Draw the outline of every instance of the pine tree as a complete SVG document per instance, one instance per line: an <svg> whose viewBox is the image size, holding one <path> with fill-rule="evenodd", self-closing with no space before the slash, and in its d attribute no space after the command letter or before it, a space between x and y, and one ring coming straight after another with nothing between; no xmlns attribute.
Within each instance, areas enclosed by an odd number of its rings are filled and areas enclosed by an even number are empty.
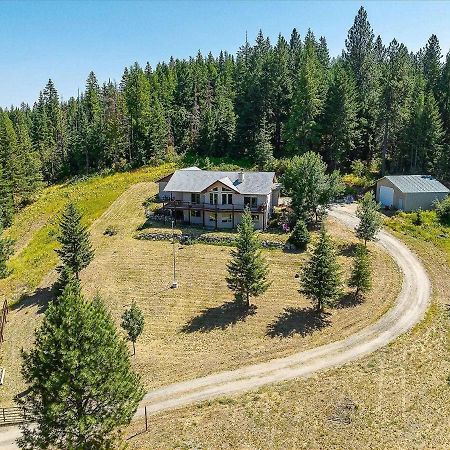
<svg viewBox="0 0 450 450"><path fill-rule="evenodd" d="M0 219L0 279L5 278L9 275L10 271L7 266L8 259L13 253L13 242L10 238L2 237L3 231L3 227ZM0 210L0 218L1 216L1 208Z"/></svg>
<svg viewBox="0 0 450 450"><path fill-rule="evenodd" d="M242 216L241 222L238 226L238 236L236 240L236 249L231 252L232 259L227 266L228 270L228 276L226 279L228 286L235 294L236 303L240 306L250 307L250 297L255 297L264 293L268 288L270 284L267 280L268 272L268 266L261 252L259 240L255 231L251 214L248 208Z"/></svg>
<svg viewBox="0 0 450 450"><path fill-rule="evenodd" d="M311 301L318 312L322 312L325 307L333 306L341 293L341 278L333 244L324 227L322 227L319 240L314 249L311 257L304 267L301 278L301 292Z"/></svg>
<svg viewBox="0 0 450 450"><path fill-rule="evenodd" d="M371 264L369 252L365 246L359 244L356 250L351 274L350 278L348 282L348 286L355 289L355 299L358 299L360 295L364 295L366 293L370 290L372 285L371 276Z"/></svg>
<svg viewBox="0 0 450 450"><path fill-rule="evenodd" d="M426 81L427 89L432 92L436 99L440 97L440 83L442 71L442 66L441 61L442 55L439 41L436 35L432 34L428 40L423 53L422 63L424 76Z"/></svg>
<svg viewBox="0 0 450 450"><path fill-rule="evenodd" d="M297 220L294 228L288 240L291 243L295 245L297 249L302 250L306 250L308 244L310 240L310 236L308 231L307 226L304 220Z"/></svg>
<svg viewBox="0 0 450 450"><path fill-rule="evenodd" d="M346 49L343 55L345 63L347 64L353 74L357 88L359 109L358 116L359 127L361 135L357 148L358 158L365 160L370 160L374 157L377 147L379 135L378 128L380 84L380 72L376 62L379 55L374 47L374 35L373 30L368 20L367 12L364 7L360 7L345 42Z"/></svg>
<svg viewBox="0 0 450 450"><path fill-rule="evenodd" d="M94 252L91 245L89 233L87 229L81 222L82 218L81 214L74 204L71 202L66 205L63 211L60 221L60 233L58 237L58 241L61 247L56 251L60 258L63 266L70 268L75 275L76 279L79 279L79 275L82 270L87 267L94 257Z"/></svg>
<svg viewBox="0 0 450 450"><path fill-rule="evenodd" d="M142 333L144 326L144 314L137 305L135 301L133 301L131 307L124 312L122 316L122 321L121 325L123 329L127 332L128 338L133 344L133 356L136 353L135 348L135 344L138 338Z"/></svg>
<svg viewBox="0 0 450 450"><path fill-rule="evenodd" d="M20 448L112 449L120 447L120 428L129 424L144 393L139 377L133 372L125 342L119 338L113 321L102 300L98 297L91 301L85 300L76 285L70 283L56 302L50 303L41 326L36 332L35 346L29 352L23 352L22 374L28 386L26 393L15 401L31 412L34 424L23 424L23 434L19 441Z"/></svg>
<svg viewBox="0 0 450 450"><path fill-rule="evenodd" d="M348 167L350 161L354 160L356 156L354 152L360 140L360 130L358 122L358 107L356 90L356 86L352 76L346 69L338 64L334 66L326 103L324 117L324 132L322 137L323 141L324 151L328 160L335 168L344 165Z"/></svg>
<svg viewBox="0 0 450 450"><path fill-rule="evenodd" d="M382 218L379 212L379 204L375 201L373 193L368 191L360 201L358 205L356 215L361 220L356 228L356 233L357 237L363 240L366 247L367 242L375 239L377 234L382 226Z"/></svg>
<svg viewBox="0 0 450 450"><path fill-rule="evenodd" d="M0 222L4 227L8 227L12 224L14 212L14 204L11 186L11 184L4 171L0 162Z"/></svg>
<svg viewBox="0 0 450 450"><path fill-rule="evenodd" d="M321 129L320 116L323 112L326 96L326 77L325 70L321 63L317 54L317 48L313 33L309 31L305 39L305 44L300 71L293 98L291 114L286 125L286 145L292 154L301 154L317 148L320 141Z"/></svg>
<svg viewBox="0 0 450 450"><path fill-rule="evenodd" d="M64 291L67 285L71 284L73 288L78 287L81 293L81 287L79 281L75 276L71 268L67 266L62 266L59 271L59 276L53 286L53 290L56 298L58 298Z"/></svg>
<svg viewBox="0 0 450 450"><path fill-rule="evenodd" d="M256 143L254 153L254 159L260 169L263 170L270 166L274 158L273 155L273 148L270 137L271 135L269 127L264 115L259 128L259 129L256 135Z"/></svg>

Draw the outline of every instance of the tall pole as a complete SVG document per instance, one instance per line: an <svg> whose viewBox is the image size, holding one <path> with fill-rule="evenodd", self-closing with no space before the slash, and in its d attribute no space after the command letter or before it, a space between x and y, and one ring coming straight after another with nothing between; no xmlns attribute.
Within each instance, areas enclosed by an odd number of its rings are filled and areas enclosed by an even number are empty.
<svg viewBox="0 0 450 450"><path fill-rule="evenodd" d="M176 280L176 263L175 246L175 242L174 225L174 221L172 218L172 235L173 255L173 281L171 287L173 289L177 288L178 286L178 284Z"/></svg>

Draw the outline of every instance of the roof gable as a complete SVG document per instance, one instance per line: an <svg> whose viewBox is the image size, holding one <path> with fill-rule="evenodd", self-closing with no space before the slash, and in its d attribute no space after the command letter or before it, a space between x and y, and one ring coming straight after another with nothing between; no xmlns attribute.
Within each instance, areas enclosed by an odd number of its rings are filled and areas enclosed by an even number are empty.
<svg viewBox="0 0 450 450"><path fill-rule="evenodd" d="M275 172L243 172L243 178L240 182L240 172L232 172L212 171L184 169L176 171L171 178L164 190L167 192L190 192L199 193L204 191L216 182L220 182L228 188L240 194L268 195L273 189Z"/></svg>

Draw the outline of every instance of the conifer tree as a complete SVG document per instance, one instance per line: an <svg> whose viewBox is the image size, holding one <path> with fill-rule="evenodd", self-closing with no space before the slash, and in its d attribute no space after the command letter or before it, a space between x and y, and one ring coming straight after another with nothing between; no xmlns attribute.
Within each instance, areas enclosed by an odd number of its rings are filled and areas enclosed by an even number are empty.
<svg viewBox="0 0 450 450"><path fill-rule="evenodd" d="M260 244L256 231L255 233L252 217L250 212L247 208L238 227L238 235L236 241L236 249L231 252L232 259L227 266L228 270L228 276L226 279L228 286L235 294L235 299L238 306L243 306L248 309L250 306L250 297L255 297L264 293L268 288L270 284L267 279L268 273L268 266L261 252Z"/></svg>
<svg viewBox="0 0 450 450"><path fill-rule="evenodd" d="M293 230L289 238L289 242L295 245L297 249L302 250L306 250L308 244L310 240L310 236L308 231L307 226L304 220L297 220Z"/></svg>
<svg viewBox="0 0 450 450"><path fill-rule="evenodd" d="M373 193L368 191L360 201L358 205L356 215L361 220L356 228L356 233L357 237L364 241L364 245L366 246L368 241L371 241L375 239L377 234L382 226L382 218L379 212L380 208L379 204L375 201Z"/></svg>
<svg viewBox="0 0 450 450"><path fill-rule="evenodd" d="M323 226L317 243L310 258L305 265L301 277L301 292L311 301L317 312L322 312L325 307L333 306L341 293L341 277L333 243Z"/></svg>
<svg viewBox="0 0 450 450"><path fill-rule="evenodd" d="M86 227L81 223L82 217L81 213L73 203L69 202L64 209L60 221L60 232L58 236L58 240L60 247L56 251L60 258L63 266L70 268L75 275L76 279L79 279L79 275L82 270L87 267L94 257L94 253L90 241L90 235Z"/></svg>
<svg viewBox="0 0 450 450"><path fill-rule="evenodd" d="M59 268L59 275L53 287L53 290L56 298L58 298L64 291L67 285L71 284L74 287L78 287L81 293L81 287L79 281L75 276L71 268L67 266L63 266Z"/></svg>
<svg viewBox="0 0 450 450"><path fill-rule="evenodd" d="M271 143L271 135L267 121L264 115L259 128L256 137L256 143L254 153L254 157L255 161L260 169L263 170L268 167L269 167L274 158L273 157L273 147Z"/></svg>
<svg viewBox="0 0 450 450"><path fill-rule="evenodd" d="M133 344L133 356L136 353L135 348L135 344L138 338L142 333L144 326L144 314L138 306L135 301L133 301L131 307L124 312L122 316L122 321L121 325L123 329L127 332L128 338Z"/></svg>
<svg viewBox="0 0 450 450"><path fill-rule="evenodd" d="M324 131L322 137L323 141L324 151L328 158L335 168L343 164L348 166L350 161L354 160L356 156L354 152L360 140L360 130L358 122L358 107L356 90L356 86L352 75L343 67L337 64L333 69L333 75L331 80L326 103L324 117Z"/></svg>
<svg viewBox="0 0 450 450"><path fill-rule="evenodd" d="M352 270L350 278L348 282L348 286L355 289L355 299L358 299L362 295L366 293L370 290L372 285L371 274L371 264L369 252L365 246L358 244L354 258Z"/></svg>
<svg viewBox="0 0 450 450"><path fill-rule="evenodd" d="M9 275L10 272L7 266L8 259L13 253L13 241L10 239L2 236L3 232L3 227L0 219L0 279L5 278ZM0 212L1 213L1 208Z"/></svg>
<svg viewBox="0 0 450 450"><path fill-rule="evenodd" d="M11 186L11 184L4 171L3 170L1 162L0 163L0 223L5 227L9 227L12 223L14 211L14 204Z"/></svg>
<svg viewBox="0 0 450 450"><path fill-rule="evenodd" d="M25 395L15 400L28 410L33 418L33 424L24 423L22 436L19 440L19 447L24 448L106 449L121 448L120 428L129 424L144 393L139 377L133 372L125 342L119 338L113 321L102 300L98 297L91 301L84 299L76 284L69 283L57 302L51 302L45 313L44 321L36 332L35 347L23 354L22 374L29 387Z"/></svg>

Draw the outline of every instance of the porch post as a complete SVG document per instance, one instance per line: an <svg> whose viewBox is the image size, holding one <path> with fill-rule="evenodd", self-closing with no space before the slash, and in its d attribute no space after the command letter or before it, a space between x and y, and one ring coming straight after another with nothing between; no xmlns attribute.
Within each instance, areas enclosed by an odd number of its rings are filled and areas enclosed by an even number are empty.
<svg viewBox="0 0 450 450"><path fill-rule="evenodd" d="M202 207L202 215L203 229L205 226L205 207L203 202Z"/></svg>
<svg viewBox="0 0 450 450"><path fill-rule="evenodd" d="M235 227L235 218L234 207L234 203L232 206L232 229L236 228Z"/></svg>

